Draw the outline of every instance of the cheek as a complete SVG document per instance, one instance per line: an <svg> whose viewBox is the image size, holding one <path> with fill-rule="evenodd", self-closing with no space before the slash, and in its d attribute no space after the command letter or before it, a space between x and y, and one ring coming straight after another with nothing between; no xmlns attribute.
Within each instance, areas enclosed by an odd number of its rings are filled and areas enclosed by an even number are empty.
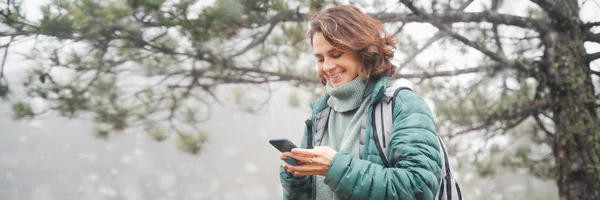
<svg viewBox="0 0 600 200"><path fill-rule="evenodd" d="M324 73L322 65L318 64L316 66L315 64L315 68L316 72L320 75L323 75Z"/></svg>
<svg viewBox="0 0 600 200"><path fill-rule="evenodd" d="M350 66L352 72L356 74L358 74L363 66L362 62L358 61L360 60L354 59L349 63L349 67Z"/></svg>
<svg viewBox="0 0 600 200"><path fill-rule="evenodd" d="M358 70L362 65L361 59L359 59L358 55L350 53L348 54L343 54L345 55L341 58L346 62L344 62L347 67L350 68L354 68L351 70Z"/></svg>

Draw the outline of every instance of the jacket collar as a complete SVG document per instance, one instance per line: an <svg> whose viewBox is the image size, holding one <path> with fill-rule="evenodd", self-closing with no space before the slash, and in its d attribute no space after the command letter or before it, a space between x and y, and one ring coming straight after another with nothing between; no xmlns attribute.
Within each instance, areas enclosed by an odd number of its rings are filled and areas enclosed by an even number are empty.
<svg viewBox="0 0 600 200"><path fill-rule="evenodd" d="M373 85L373 90L370 96L371 103L369 103L373 106L374 102L378 102L385 92L388 85L388 82L389 78L387 77L381 77L376 81L374 87ZM323 110L328 107L327 100L329 99L330 95L326 93L326 94L314 102L310 105L313 115L315 115Z"/></svg>

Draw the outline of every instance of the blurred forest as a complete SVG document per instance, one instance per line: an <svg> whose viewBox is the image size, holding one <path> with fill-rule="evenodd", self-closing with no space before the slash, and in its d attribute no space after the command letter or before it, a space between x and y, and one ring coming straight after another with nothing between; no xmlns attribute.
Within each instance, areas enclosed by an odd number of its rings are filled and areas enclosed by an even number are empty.
<svg viewBox="0 0 600 200"><path fill-rule="evenodd" d="M163 156L164 152L149 150L155 159L172 164L194 162L184 169L235 158L241 150L227 146L227 139L238 138L237 142L250 148L261 146L256 154L244 152L247 160L270 160L259 164L244 164L245 169L254 173L270 174L264 196L245 196L251 199L279 199L281 194L278 187L276 154L268 145L265 138L288 137L299 141L300 131L289 132L289 127L299 126L308 115L308 104L324 92L316 77L310 46L306 38L306 17L309 12L337 4L354 5L384 22L387 31L396 34L398 42L394 63L399 67L395 83L409 85L427 100L436 116L437 129L449 145L454 166L466 197L470 199L600 199L600 61L600 0L426 0L422 1L400 0L212 0L60 0L34 1L2 0L0 4L0 97L12 112L0 118L0 124L25 123L39 120L70 124L75 121L87 124L79 132L89 132L107 144L128 144L116 138L139 136L156 141L173 141L180 150L196 156ZM11 188L11 178L2 171L18 168L18 157L10 156L11 149L4 147L0 152L0 188ZM157 196L141 198L186 199L228 199L222 196ZM200 180L209 182L223 177L225 189L231 181L241 185L253 184L253 180L235 181L224 176ZM18 133L1 133L7 144L22 140ZM1 199L32 199L12 196L6 189L0 195ZM130 196L108 195L107 199L136 199ZM184 184L193 184L189 174L179 174L174 177L189 177ZM230 152L225 158L218 158L221 151ZM237 170L231 160L227 170ZM208 185L196 189L206 192ZM11 125L17 130L26 130L17 125ZM160 144L145 144L151 149ZM172 194L180 191L166 187ZM218 174L227 174L222 171L211 171ZM60 132L61 125L52 129Z"/></svg>

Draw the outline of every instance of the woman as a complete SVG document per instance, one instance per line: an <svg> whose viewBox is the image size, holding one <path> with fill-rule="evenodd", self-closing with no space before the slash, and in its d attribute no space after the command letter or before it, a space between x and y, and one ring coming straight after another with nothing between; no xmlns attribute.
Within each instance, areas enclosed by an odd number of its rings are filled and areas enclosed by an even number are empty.
<svg viewBox="0 0 600 200"><path fill-rule="evenodd" d="M370 126L366 127L365 139L360 137L361 123L365 109L370 113L388 86L388 78L394 74L396 67L390 63L395 45L394 36L388 35L380 22L352 6L336 6L321 11L312 16L308 33L316 60L321 83L325 85L327 93L319 100L311 104L313 114L311 120L307 124L301 147L281 154L280 159L291 157L297 159L299 163L296 167L283 162L280 174L285 199L433 199L437 191L441 174L440 152L431 111L421 97L409 90L401 90L395 98L392 132L388 142L388 154L387 161L391 167L384 168L372 135L374 129ZM313 125L326 107L331 108L322 139L314 137L317 128ZM370 124L371 115L364 115L369 118L366 124Z"/></svg>

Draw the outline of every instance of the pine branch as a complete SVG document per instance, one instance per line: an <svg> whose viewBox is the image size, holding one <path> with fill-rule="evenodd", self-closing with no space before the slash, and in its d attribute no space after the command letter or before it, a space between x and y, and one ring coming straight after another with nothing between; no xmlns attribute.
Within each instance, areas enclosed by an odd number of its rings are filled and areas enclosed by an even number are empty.
<svg viewBox="0 0 600 200"><path fill-rule="evenodd" d="M454 137L458 135L474 131L481 130L489 128L499 121L519 119L518 122L522 122L526 117L533 115L537 113L541 113L552 106L552 101L549 99L537 99L539 100L534 100L523 107L523 104L517 103L504 110L498 111L486 116L482 117L483 120L479 123L473 126L461 131L452 134L448 137ZM516 127L519 123L514 123L509 126L506 126L506 128Z"/></svg>
<svg viewBox="0 0 600 200"><path fill-rule="evenodd" d="M532 102L528 103L528 105L524 106L515 105L506 110L499 112L494 113L486 118L486 121L490 122L500 120L513 119L519 116L527 116L546 110L552 106L552 101L549 99L544 98L544 99L533 100Z"/></svg>

